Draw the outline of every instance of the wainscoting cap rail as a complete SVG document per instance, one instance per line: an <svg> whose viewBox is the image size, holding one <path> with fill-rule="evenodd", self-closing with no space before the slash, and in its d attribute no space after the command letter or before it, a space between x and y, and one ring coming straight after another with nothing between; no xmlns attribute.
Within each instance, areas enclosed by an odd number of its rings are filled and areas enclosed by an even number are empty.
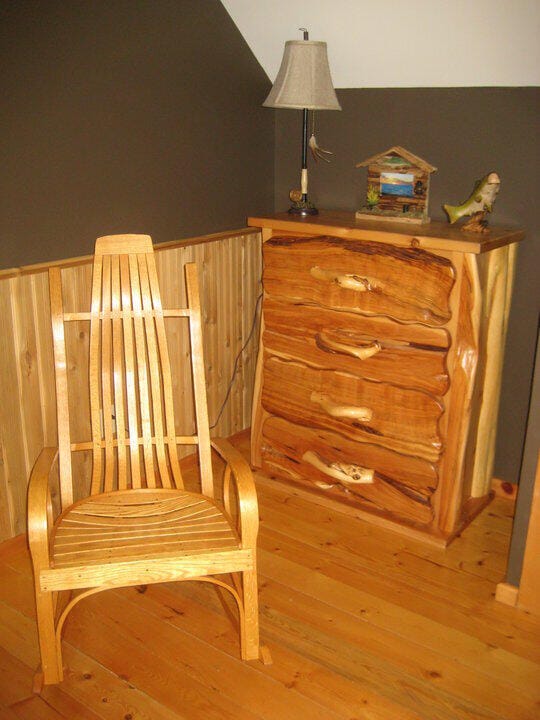
<svg viewBox="0 0 540 720"><path fill-rule="evenodd" d="M57 260L46 261L12 268L0 269L0 280L18 276L46 272L52 267L72 267L85 264L90 264L93 259L93 255L85 255ZM166 249L170 249L205 243L236 236L240 237L254 233L254 228L247 227L228 231L222 231L215 233L178 240L167 241L154 244L154 250L158 251Z"/></svg>

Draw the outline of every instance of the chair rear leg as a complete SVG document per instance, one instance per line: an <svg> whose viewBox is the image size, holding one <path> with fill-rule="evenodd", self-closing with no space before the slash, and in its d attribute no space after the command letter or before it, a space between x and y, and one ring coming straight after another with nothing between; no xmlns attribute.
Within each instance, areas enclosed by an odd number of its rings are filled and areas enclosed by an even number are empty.
<svg viewBox="0 0 540 720"><path fill-rule="evenodd" d="M258 605L257 574L255 570L250 571L245 571L242 573L243 587L243 607L244 611L241 617L241 652L243 660L254 660L259 658L259 628Z"/></svg>
<svg viewBox="0 0 540 720"><path fill-rule="evenodd" d="M60 643L60 639L56 637L55 618L55 605L53 592L43 592L36 588L36 601L38 633L41 658L41 669L43 676L43 683L47 685L61 682L63 678L63 670Z"/></svg>

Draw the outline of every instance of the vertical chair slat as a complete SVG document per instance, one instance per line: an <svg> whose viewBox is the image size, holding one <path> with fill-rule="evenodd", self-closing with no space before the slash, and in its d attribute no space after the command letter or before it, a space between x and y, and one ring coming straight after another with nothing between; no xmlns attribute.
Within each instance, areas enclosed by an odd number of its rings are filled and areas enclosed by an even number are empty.
<svg viewBox="0 0 540 720"><path fill-rule="evenodd" d="M68 386L66 367L66 355L62 297L61 272L58 267L54 267L49 270L49 285L55 369L55 374L57 406L59 462L61 502L63 510L73 503L73 492L69 417Z"/></svg>
<svg viewBox="0 0 540 720"><path fill-rule="evenodd" d="M185 264L185 270L188 300L190 311L190 318L189 322L191 345L191 356L193 375L195 406L197 425L197 432L199 444L199 458L201 473L201 482L202 492L209 497L213 497L213 475L212 470L210 437L206 393L205 375L199 290L197 276L197 269L194 263Z"/></svg>
<svg viewBox="0 0 540 720"><path fill-rule="evenodd" d="M156 487L154 470L151 421L148 386L148 371L142 309L139 269L135 255L129 255L129 262L131 281L132 299L134 314L135 343L139 384L139 398L143 445L143 453L146 475L146 483L148 487Z"/></svg>
<svg viewBox="0 0 540 720"><path fill-rule="evenodd" d="M171 488L171 483L165 453L162 414L162 401L160 367L156 343L156 331L154 318L152 313L153 309L147 267L148 255L138 255L141 288L148 353L148 362L150 375L153 417L154 423L154 436L155 446L162 486Z"/></svg>
<svg viewBox="0 0 540 720"><path fill-rule="evenodd" d="M100 381L99 370L100 322L99 315L101 303L102 272L103 256L95 254L92 283L90 332L89 381L93 452L93 461L91 485L91 493L96 494L100 492L101 486L102 463L100 408Z"/></svg>
<svg viewBox="0 0 540 720"><path fill-rule="evenodd" d="M169 451L169 459L175 486L180 489L184 487L177 453L175 424L170 362L165 331L163 312L154 255L150 255L147 264L151 294L154 311L159 351L162 367L163 389L166 429L167 435L166 439Z"/></svg>
<svg viewBox="0 0 540 720"><path fill-rule="evenodd" d="M118 441L117 453L118 463L118 488L124 490L127 486L127 468L126 447L124 443L126 435L124 401L124 386L125 378L121 312L120 293L120 279L119 256L115 254L112 258L111 276L112 316L113 357L114 399L116 423L116 433Z"/></svg>
<svg viewBox="0 0 540 720"><path fill-rule="evenodd" d="M128 255L120 255L120 272L122 296L122 309L124 313L123 322L126 375L126 390L128 413L128 422L130 445L131 484L135 488L141 488L141 481L139 457L137 399L135 376L135 363L132 319L126 315L125 311L131 311L132 307Z"/></svg>
<svg viewBox="0 0 540 720"><path fill-rule="evenodd" d="M103 436L105 443L105 457L103 491L108 492L113 489L114 469L113 425L112 410L113 405L111 384L112 380L111 371L112 328L110 318L105 316L111 312L111 256L106 254L103 258L102 277L102 299L101 306L103 313L101 324L101 369Z"/></svg>

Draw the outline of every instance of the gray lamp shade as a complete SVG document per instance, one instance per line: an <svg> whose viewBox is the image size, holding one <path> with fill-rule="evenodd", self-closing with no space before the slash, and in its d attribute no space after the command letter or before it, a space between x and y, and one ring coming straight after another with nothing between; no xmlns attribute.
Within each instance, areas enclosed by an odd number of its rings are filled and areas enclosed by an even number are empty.
<svg viewBox="0 0 540 720"><path fill-rule="evenodd" d="M316 110L341 110L332 82L327 54L327 43L322 41L294 40L286 42L281 66L273 86L263 105L267 107Z"/></svg>

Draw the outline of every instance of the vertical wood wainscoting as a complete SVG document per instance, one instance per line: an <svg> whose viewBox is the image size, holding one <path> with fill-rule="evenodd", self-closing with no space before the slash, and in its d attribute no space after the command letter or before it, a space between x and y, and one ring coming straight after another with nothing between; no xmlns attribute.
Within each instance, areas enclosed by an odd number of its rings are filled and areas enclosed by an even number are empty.
<svg viewBox="0 0 540 720"><path fill-rule="evenodd" d="M56 415L48 279L48 269L52 264L61 268L66 310L72 312L89 309L91 286L91 256L0 272L0 385L2 401L0 405L0 541L25 531L26 494L29 473L42 446L56 445ZM198 267L204 323L204 345L210 422L215 424L235 368L235 359L250 334L260 292L261 263L260 232L246 229L157 245L156 260L164 308L185 304L183 265L195 261ZM72 435L79 441L89 440L88 346L89 340L89 321L74 321L66 325L66 338L72 356L78 358L68 369ZM214 431L216 435L228 436L249 426L250 422L258 333L254 332L237 365L235 380L226 405ZM192 433L192 394L184 388L191 388L188 330L182 318L169 318L166 323L173 378L178 434ZM74 454L81 490L89 480L90 452Z"/></svg>

